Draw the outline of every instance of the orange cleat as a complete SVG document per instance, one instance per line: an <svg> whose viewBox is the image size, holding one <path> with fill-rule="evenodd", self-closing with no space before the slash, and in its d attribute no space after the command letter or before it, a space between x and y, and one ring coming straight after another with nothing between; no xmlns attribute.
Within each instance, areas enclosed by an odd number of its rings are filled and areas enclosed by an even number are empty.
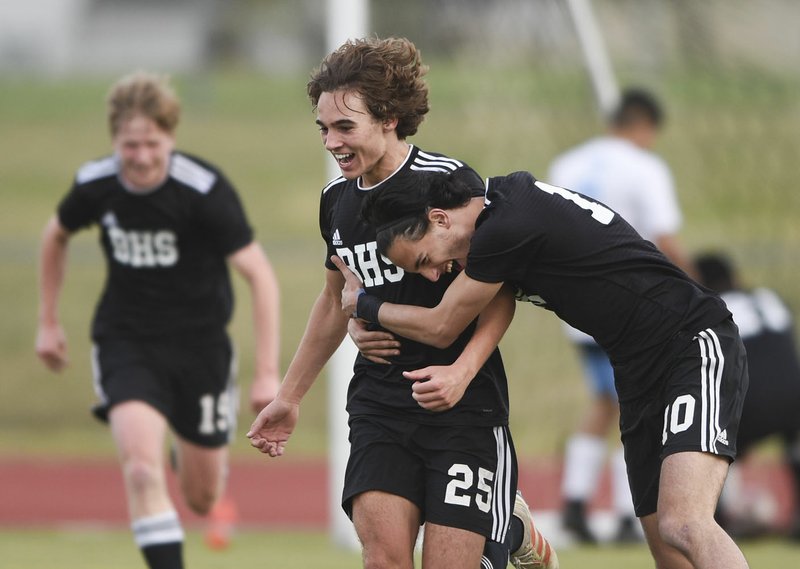
<svg viewBox="0 0 800 569"><path fill-rule="evenodd" d="M212 509L209 515L209 524L205 534L205 541L207 546L213 550L222 550L228 548L231 542L235 524L238 519L238 511L235 502L227 495L219 499Z"/></svg>

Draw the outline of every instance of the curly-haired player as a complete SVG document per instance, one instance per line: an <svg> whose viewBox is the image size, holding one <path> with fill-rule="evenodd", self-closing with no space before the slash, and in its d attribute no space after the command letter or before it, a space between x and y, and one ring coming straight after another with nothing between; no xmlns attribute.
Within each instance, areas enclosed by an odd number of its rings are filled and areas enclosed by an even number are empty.
<svg viewBox="0 0 800 569"><path fill-rule="evenodd" d="M348 396L351 451L345 475L343 506L353 522L362 546L365 567L412 567L414 547L420 524L424 523L423 566L428 567L506 567L511 549L512 561L525 567L557 567L556 556L530 523L527 507L516 494L516 460L508 426L508 393L504 368L496 345L513 317L513 296L506 290L447 348L437 349L377 329L367 330L353 321L351 329L361 353L356 359ZM426 69L414 44L403 38L369 39L348 42L326 57L307 85L326 150L335 158L342 174L323 189L319 216L320 228L329 256L338 255L358 274L367 290L385 300L430 306L440 301L450 279L435 284L402 270L377 253L375 230L358 217L365 196L388 191L414 173L424 176L447 171L464 182L476 195L482 195L482 180L461 161L407 144L428 111ZM329 259L325 264L325 287L313 306L307 327L275 401L262 411L249 432L253 445L272 456L280 455L295 426L301 400L347 332L350 319L338 309L345 280ZM424 366L451 366L449 375L425 382L408 381L402 373Z"/></svg>

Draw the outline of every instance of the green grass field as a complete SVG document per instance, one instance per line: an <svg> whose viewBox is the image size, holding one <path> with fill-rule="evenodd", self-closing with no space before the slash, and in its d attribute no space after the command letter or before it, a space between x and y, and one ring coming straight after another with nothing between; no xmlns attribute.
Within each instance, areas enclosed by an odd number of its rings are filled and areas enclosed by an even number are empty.
<svg viewBox="0 0 800 569"><path fill-rule="evenodd" d="M199 533L191 531L187 535L185 558L187 565L196 569L247 568L279 567L283 569L303 569L321 567L328 569L350 569L360 566L360 553L333 546L327 535L313 532L255 531L239 532L228 550L214 551L206 548ZM61 569L140 569L142 565L140 554L133 544L130 533L123 531L65 529L49 531L17 531L0 533L0 558L5 569L50 569L57 565ZM559 550L559 560L562 569L640 569L654 566L645 545L619 547L587 547ZM800 554L800 546L778 541L762 541L744 544L743 549L752 568L789 569L796 567Z"/></svg>

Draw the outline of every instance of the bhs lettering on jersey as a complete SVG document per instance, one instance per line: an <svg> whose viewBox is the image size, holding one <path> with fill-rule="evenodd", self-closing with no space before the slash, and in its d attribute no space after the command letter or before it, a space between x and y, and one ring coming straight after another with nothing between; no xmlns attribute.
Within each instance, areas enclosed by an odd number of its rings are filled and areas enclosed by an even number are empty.
<svg viewBox="0 0 800 569"><path fill-rule="evenodd" d="M127 231L115 226L107 228L110 241L112 245L114 259L120 263L134 267L169 267L175 265L179 257L176 236L172 231L162 230L153 232L147 231Z"/></svg>
<svg viewBox="0 0 800 569"><path fill-rule="evenodd" d="M360 276L365 287L374 287L383 285L386 281L391 282L397 282L402 279L404 271L393 264L385 256L377 254L377 245L374 240L365 244L357 244L351 249L347 247L336 247L336 253L345 262L350 269Z"/></svg>

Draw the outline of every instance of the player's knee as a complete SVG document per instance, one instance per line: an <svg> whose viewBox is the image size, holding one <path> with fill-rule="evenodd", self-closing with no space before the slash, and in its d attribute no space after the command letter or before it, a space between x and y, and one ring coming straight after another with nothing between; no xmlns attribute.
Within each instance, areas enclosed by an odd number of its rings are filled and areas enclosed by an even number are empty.
<svg viewBox="0 0 800 569"><path fill-rule="evenodd" d="M412 548L406 548L401 545L401 540L390 540L382 536L370 531L367 532L361 531L358 536L362 546L362 557L364 569L404 569L413 567Z"/></svg>
<svg viewBox="0 0 800 569"><path fill-rule="evenodd" d="M411 566L403 562L402 555L395 554L389 548L371 547L369 548L364 548L362 552L363 562L364 569L404 569Z"/></svg>
<svg viewBox="0 0 800 569"><path fill-rule="evenodd" d="M164 486L163 474L160 470L158 466L147 461L135 459L132 459L125 462L123 466L124 477L127 485L131 493L135 496L144 496L156 492L161 491Z"/></svg>
<svg viewBox="0 0 800 569"><path fill-rule="evenodd" d="M184 491L186 505L195 513L202 516L207 515L211 510L219 497L219 493L215 490L210 488L199 488L189 491Z"/></svg>
<svg viewBox="0 0 800 569"><path fill-rule="evenodd" d="M688 517L675 513L663 513L659 512L658 527L658 531L660 536L663 541L683 552L688 552L694 549L695 545L700 541L699 536L701 529L699 525Z"/></svg>

